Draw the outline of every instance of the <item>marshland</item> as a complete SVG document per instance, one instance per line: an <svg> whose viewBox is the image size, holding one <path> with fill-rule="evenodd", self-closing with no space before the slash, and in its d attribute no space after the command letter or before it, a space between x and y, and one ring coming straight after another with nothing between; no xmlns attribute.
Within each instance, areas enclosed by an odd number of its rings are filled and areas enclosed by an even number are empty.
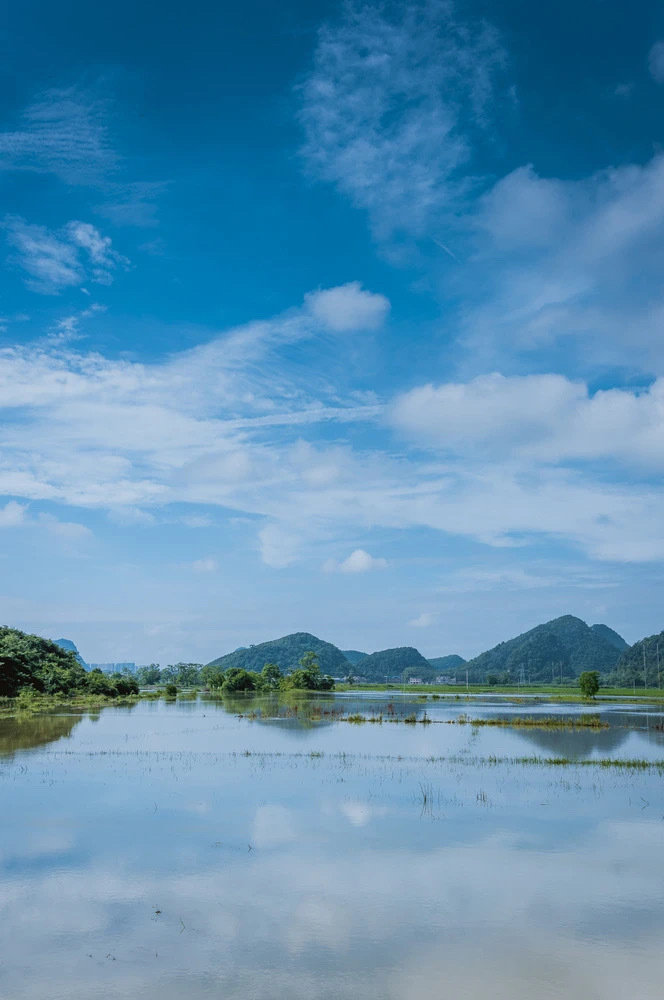
<svg viewBox="0 0 664 1000"><path fill-rule="evenodd" d="M467 701L385 691L344 693L161 697L92 710L65 706L44 712L17 710L0 719L0 833L3 893L0 899L0 986L14 1000L138 996L160 1000L289 996L429 998L445 983L452 996L475 997L482 993L525 1000L559 983L551 996L655 997L661 975L663 813L664 713L658 704L602 703L578 706L487 697ZM472 958L481 944L482 963Z"/></svg>

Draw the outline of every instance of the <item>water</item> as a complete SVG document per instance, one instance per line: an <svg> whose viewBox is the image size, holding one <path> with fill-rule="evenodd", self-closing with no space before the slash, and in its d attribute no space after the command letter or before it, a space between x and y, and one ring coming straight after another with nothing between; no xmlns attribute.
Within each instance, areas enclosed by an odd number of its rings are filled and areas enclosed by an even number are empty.
<svg viewBox="0 0 664 1000"><path fill-rule="evenodd" d="M105 998L264 1000L274 997L409 1000L460 998L604 1000L660 998L664 971L661 943L664 926L664 779L658 770L635 771L584 764L561 767L516 763L510 758L566 756L589 762L602 757L664 759L661 711L617 704L599 709L611 726L600 730L529 730L448 725L348 724L326 714L313 723L302 699L285 705L241 700L232 702L151 702L89 714L0 721L0 996L17 1000ZM476 717L584 712L578 706L506 704L503 700L421 702L378 694L313 699L322 711L385 712L391 701L397 717L416 712L441 721L464 712ZM238 718L253 708L264 718Z"/></svg>

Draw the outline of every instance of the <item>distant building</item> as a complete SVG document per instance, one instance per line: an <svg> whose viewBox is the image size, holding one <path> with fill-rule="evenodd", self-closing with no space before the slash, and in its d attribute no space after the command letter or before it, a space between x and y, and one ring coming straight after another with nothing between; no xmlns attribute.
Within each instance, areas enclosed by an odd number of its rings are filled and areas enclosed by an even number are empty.
<svg viewBox="0 0 664 1000"><path fill-rule="evenodd" d="M420 685L424 682L421 678L411 677L409 679L409 684L412 685Z"/></svg>
<svg viewBox="0 0 664 1000"><path fill-rule="evenodd" d="M93 670L97 669L110 674L127 670L134 672L136 668L136 664L133 662L120 662L98 663L89 663L88 665L89 669Z"/></svg>
<svg viewBox="0 0 664 1000"><path fill-rule="evenodd" d="M453 685L458 683L457 678L453 675L441 675L436 677L436 684Z"/></svg>

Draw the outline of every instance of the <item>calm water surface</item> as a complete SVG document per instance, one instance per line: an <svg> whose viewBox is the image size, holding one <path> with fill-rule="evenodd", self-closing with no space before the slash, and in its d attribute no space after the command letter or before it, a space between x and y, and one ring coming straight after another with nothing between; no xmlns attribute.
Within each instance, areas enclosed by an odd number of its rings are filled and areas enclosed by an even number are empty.
<svg viewBox="0 0 664 1000"><path fill-rule="evenodd" d="M577 764L565 767L517 763L516 758L564 756L587 762L606 757L664 760L662 710L614 704L598 709L611 725L601 730L532 730L445 725L354 725L334 720L334 711L428 715L434 722L459 716L564 715L587 710L572 706L511 704L498 699L423 702L384 693L320 698L318 722L300 702L143 702L129 709L0 721L0 995L14 1000L228 998L385 998L389 1000L464 998L606 1000L661 998L664 979L664 802L662 773Z"/></svg>

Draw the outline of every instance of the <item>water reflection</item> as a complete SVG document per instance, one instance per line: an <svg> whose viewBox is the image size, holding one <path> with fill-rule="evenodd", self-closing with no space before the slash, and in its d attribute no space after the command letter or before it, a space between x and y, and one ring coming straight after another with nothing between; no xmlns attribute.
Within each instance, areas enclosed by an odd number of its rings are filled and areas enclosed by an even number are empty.
<svg viewBox="0 0 664 1000"><path fill-rule="evenodd" d="M19 751L38 747L68 737L80 720L80 715L67 715L63 714L41 715L36 716L24 714L11 718L0 719L0 757L10 756Z"/></svg>
<svg viewBox="0 0 664 1000"><path fill-rule="evenodd" d="M658 772L630 772L572 765L566 768L493 764L483 750L506 738L516 745L558 732L486 730L460 726L352 725L345 723L278 718L269 704L253 718L238 718L237 705L204 702L140 704L134 711L104 710L99 718L54 717L71 724L66 747L54 741L0 764L0 995L19 1000L110 999L267 1000L272 997L410 1000L481 997L656 1000L661 994L664 872L660 863L664 838L662 780ZM431 746L455 749L473 739L473 757L430 755ZM611 729L572 734L595 741L615 732ZM604 744L592 742L584 750L606 756ZM286 723L300 725L296 744ZM10 752L24 748L17 731Z"/></svg>

